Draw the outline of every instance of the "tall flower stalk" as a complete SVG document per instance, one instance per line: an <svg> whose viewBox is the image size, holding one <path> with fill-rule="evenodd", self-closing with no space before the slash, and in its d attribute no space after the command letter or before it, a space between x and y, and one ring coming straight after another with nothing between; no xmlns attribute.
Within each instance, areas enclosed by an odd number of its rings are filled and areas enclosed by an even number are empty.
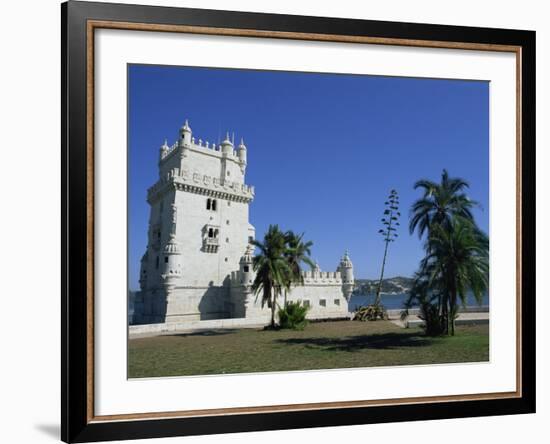
<svg viewBox="0 0 550 444"><path fill-rule="evenodd" d="M399 207L399 198L396 190L392 189L385 204L384 216L381 221L384 227L378 231L383 236L385 245L380 277L377 288L374 305L379 306L381 302L381 288L384 274L388 251L389 244L394 241L398 236L396 227L400 225L398 220L400 216Z"/></svg>

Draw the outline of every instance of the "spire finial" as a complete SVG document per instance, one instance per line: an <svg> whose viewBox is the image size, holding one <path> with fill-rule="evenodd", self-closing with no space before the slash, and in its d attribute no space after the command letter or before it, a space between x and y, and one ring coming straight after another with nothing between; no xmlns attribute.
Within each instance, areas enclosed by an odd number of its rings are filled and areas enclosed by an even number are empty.
<svg viewBox="0 0 550 444"><path fill-rule="evenodd" d="M222 142L222 145L233 145L231 141L229 131L227 131L226 134L225 138Z"/></svg>

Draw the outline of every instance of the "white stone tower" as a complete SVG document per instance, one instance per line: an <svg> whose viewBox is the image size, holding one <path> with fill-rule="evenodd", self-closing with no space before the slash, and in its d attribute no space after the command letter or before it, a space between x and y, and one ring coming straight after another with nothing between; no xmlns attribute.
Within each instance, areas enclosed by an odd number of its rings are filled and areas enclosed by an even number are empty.
<svg viewBox="0 0 550 444"><path fill-rule="evenodd" d="M159 179L148 191L147 200L151 207L150 213L147 249L141 260L140 291L136 298L134 323L176 322L230 317L245 308L231 298L231 273L239 270L241 257L255 235L254 228L249 223L249 204L254 198L254 188L245 184L245 174L247 159L247 149L242 140L236 151L228 135L219 146L193 137L192 130L187 119L179 131L178 140L170 146L166 140L160 148L158 165Z"/></svg>

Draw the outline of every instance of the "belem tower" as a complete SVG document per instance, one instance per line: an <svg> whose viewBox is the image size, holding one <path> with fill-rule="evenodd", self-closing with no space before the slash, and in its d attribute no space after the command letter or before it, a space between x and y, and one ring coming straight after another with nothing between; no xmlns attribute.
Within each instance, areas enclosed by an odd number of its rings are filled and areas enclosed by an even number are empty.
<svg viewBox="0 0 550 444"><path fill-rule="evenodd" d="M268 323L271 314L267 304L262 309L260 296L256 297L250 286L254 280L253 259L254 249L249 243L255 236L255 229L249 222L249 205L255 197L254 187L245 183L245 175L247 164L247 148L243 141L235 148L228 136L217 146L194 137L187 120L180 130L178 139L173 145L163 144L160 149L158 165L160 179L147 191L147 201L151 206L148 233L148 245L141 260L140 277L140 291L135 294L131 324L183 324L206 320L234 318L234 326ZM287 297L289 301L299 300L310 307L308 319L349 318L348 304L354 287L353 265L346 251L335 272L323 272L316 266L313 270L303 272L304 284L293 286Z"/></svg>

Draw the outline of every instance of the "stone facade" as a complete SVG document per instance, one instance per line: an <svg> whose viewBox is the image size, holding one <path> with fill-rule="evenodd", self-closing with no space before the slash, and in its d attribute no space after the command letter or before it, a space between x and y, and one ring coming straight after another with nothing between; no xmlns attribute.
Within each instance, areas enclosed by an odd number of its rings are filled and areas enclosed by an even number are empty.
<svg viewBox="0 0 550 444"><path fill-rule="evenodd" d="M147 248L141 260L140 287L133 302L132 324L177 323L194 322L204 320L234 318L261 323L269 320L270 312L251 291L254 274L252 265L253 249L248 242L255 237L255 229L249 222L249 205L254 197L254 188L244 183L247 164L247 148L242 140L236 149L228 136L217 146L193 137L187 120L180 130L178 139L171 147L165 141L159 152L159 179L148 191L147 200L151 207L149 223ZM310 306L308 317L317 319L348 317L348 301L354 285L353 266L346 252L336 272L321 272L319 268L303 274L305 284L292 288L287 298L292 301L299 300Z"/></svg>

